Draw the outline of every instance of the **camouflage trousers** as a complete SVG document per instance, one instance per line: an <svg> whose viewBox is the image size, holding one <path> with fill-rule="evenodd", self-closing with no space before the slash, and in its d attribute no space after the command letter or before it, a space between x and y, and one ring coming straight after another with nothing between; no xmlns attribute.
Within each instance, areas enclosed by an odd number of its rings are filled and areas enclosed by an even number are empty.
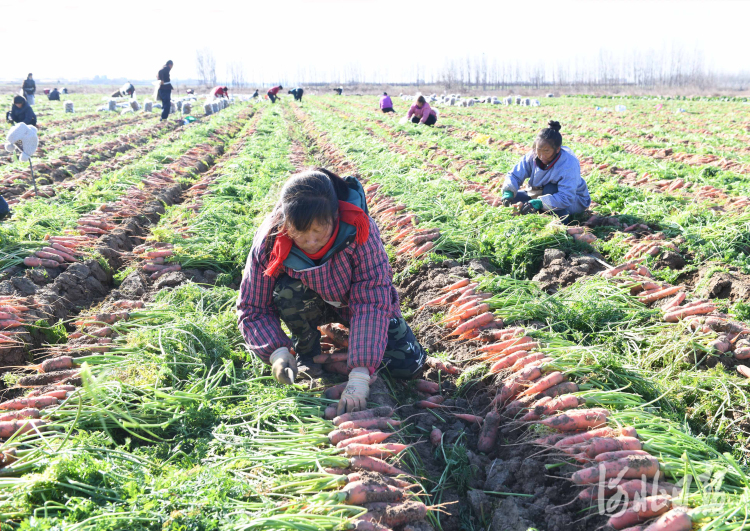
<svg viewBox="0 0 750 531"><path fill-rule="evenodd" d="M325 302L319 294L305 286L301 281L282 274L275 283L273 294L273 302L280 314L281 319L291 332L295 351L300 358L308 359L321 353L321 334L317 327L336 322L349 328L349 323L344 320L332 305ZM426 352L418 342L409 326L402 317L394 317L389 320L387 343L382 363L394 377L405 379L419 376L426 359Z"/></svg>

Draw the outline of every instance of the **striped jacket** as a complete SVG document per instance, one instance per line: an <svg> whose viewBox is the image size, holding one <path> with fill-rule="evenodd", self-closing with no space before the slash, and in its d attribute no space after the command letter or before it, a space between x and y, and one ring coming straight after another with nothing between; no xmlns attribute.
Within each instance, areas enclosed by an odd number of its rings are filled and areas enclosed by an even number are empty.
<svg viewBox="0 0 750 531"><path fill-rule="evenodd" d="M327 302L335 306L343 320L350 323L350 333L348 366L352 368L359 367L377 368L381 363L386 346L389 319L401 316L398 295L392 281L392 272L376 223L368 217L370 228L369 239L361 246L353 241L319 266L296 270L284 265L283 271L317 293ZM272 301L273 290L276 279L263 274L269 263L265 251L267 242L264 238L261 243L253 246L246 262L237 306L239 326L248 347L267 364L271 353L279 347L292 348L292 343L282 330L279 314Z"/></svg>

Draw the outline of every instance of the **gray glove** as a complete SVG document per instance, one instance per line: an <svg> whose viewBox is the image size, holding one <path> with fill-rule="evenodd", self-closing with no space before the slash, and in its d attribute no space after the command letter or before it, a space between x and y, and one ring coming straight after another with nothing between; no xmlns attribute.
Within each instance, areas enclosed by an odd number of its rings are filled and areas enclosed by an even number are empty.
<svg viewBox="0 0 750 531"><path fill-rule="evenodd" d="M366 409L369 395L370 373L368 368L364 367L359 367L352 369L349 375L349 380L345 389L339 401L337 409L337 415Z"/></svg>
<svg viewBox="0 0 750 531"><path fill-rule="evenodd" d="M271 366L273 375L277 382L283 385L292 385L297 376L298 371L296 361L294 357L286 347L281 347L272 353L269 359Z"/></svg>

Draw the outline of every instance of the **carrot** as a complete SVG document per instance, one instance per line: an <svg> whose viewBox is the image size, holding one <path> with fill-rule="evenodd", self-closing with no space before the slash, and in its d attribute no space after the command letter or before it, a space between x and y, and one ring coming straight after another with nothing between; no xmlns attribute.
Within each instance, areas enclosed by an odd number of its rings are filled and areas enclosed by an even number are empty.
<svg viewBox="0 0 750 531"><path fill-rule="evenodd" d="M422 520L426 517L427 507L421 502L408 501L400 504L376 503L364 505L369 511L361 518L379 524L384 524L392 528L411 522L415 522Z"/></svg>
<svg viewBox="0 0 750 531"><path fill-rule="evenodd" d="M424 401L419 401L415 402L414 406L421 409L438 409L448 407L443 405L439 403L432 402L427 400L422 400Z"/></svg>
<svg viewBox="0 0 750 531"><path fill-rule="evenodd" d="M57 254L43 251L36 251L35 254L37 256L41 259L45 259L49 260L56 261L58 265L66 261L63 258Z"/></svg>
<svg viewBox="0 0 750 531"><path fill-rule="evenodd" d="M593 458L602 453L627 450L641 450L642 448L641 442L636 437L620 437L616 438L596 437L589 440L589 445L586 453L588 457Z"/></svg>
<svg viewBox="0 0 750 531"><path fill-rule="evenodd" d="M571 394L565 394L555 398L549 397L545 397L533 405L531 409L525 416L520 419L522 421L528 421L537 420L544 415L549 415L561 411L576 408L579 404L579 398ZM546 403L541 401L547 399Z"/></svg>
<svg viewBox="0 0 750 531"><path fill-rule="evenodd" d="M596 429L582 433L568 436L562 439L554 445L559 448L571 446L585 442L595 437L612 437L617 436L618 431L610 427L606 426L601 428Z"/></svg>
<svg viewBox="0 0 750 531"><path fill-rule="evenodd" d="M654 481L652 482L644 481L641 479L635 479L619 483L616 487L618 491L626 495L630 499L636 499L636 497L645 498L650 495L654 496L658 494L668 495L672 497L677 497L681 492L680 488L670 483Z"/></svg>
<svg viewBox="0 0 750 531"><path fill-rule="evenodd" d="M386 475L409 475L409 474L378 458L367 456L359 456L350 458L350 464L353 468L358 469L367 470L380 473Z"/></svg>
<svg viewBox="0 0 750 531"><path fill-rule="evenodd" d="M320 354L313 357L313 362L318 363L324 364L340 362L346 362L348 359L348 355L347 351L342 353L324 354Z"/></svg>
<svg viewBox="0 0 750 531"><path fill-rule="evenodd" d="M370 419L378 417L390 417L393 413L393 409L388 406L382 406L377 408L349 413L339 416L333 419L333 424L337 426L344 422L358 420Z"/></svg>
<svg viewBox="0 0 750 531"><path fill-rule="evenodd" d="M367 444L351 443L343 448L346 455L350 457L361 456L377 457L381 459L387 457L391 457L397 455L408 447L408 445L397 443Z"/></svg>
<svg viewBox="0 0 750 531"><path fill-rule="evenodd" d="M0 403L0 410L22 410L28 408L41 408L52 405L55 405L59 402L56 398L48 396L39 396L41 397L21 398L7 401Z"/></svg>
<svg viewBox="0 0 750 531"><path fill-rule="evenodd" d="M19 420L0 421L0 439L4 438L5 439L12 437L14 434L18 433L22 434L42 427L47 424L44 420L36 419L17 419Z"/></svg>
<svg viewBox="0 0 750 531"><path fill-rule="evenodd" d="M450 323L466 319L486 312L490 310L490 305L486 303L476 304L476 301L471 301L467 304L470 306L440 321L440 324Z"/></svg>
<svg viewBox="0 0 750 531"><path fill-rule="evenodd" d="M565 434L552 434L547 436L535 439L530 442L533 444L544 446L552 446L565 437Z"/></svg>
<svg viewBox="0 0 750 531"><path fill-rule="evenodd" d="M488 323L494 319L494 313L487 312L471 319L465 323L456 328L453 332L449 333L448 336L459 335L467 331L471 330L480 326Z"/></svg>
<svg viewBox="0 0 750 531"><path fill-rule="evenodd" d="M523 351L528 351L530 352L534 349L539 348L539 343L535 342L529 342L525 343L508 347L498 354L486 355L478 359L485 359L493 361L510 355L516 352Z"/></svg>
<svg viewBox="0 0 750 531"><path fill-rule="evenodd" d="M324 393L325 398L336 400L340 399L341 395L349 382L343 382L343 383L336 385L325 390Z"/></svg>
<svg viewBox="0 0 750 531"><path fill-rule="evenodd" d="M336 444L337 448L343 448L351 444L376 444L382 442L395 433L367 430L362 430L365 432L340 441Z"/></svg>
<svg viewBox="0 0 750 531"><path fill-rule="evenodd" d="M645 521L649 519L660 515L670 510L672 502L670 497L662 495L648 497L634 501L630 507L623 512L609 518L608 524L616 530L621 530L625 528Z"/></svg>
<svg viewBox="0 0 750 531"><path fill-rule="evenodd" d="M681 291L676 294L676 296L662 307L662 310L666 312L673 309L678 307L686 298L686 293L683 291Z"/></svg>
<svg viewBox="0 0 750 531"><path fill-rule="evenodd" d="M0 329L18 328L24 326L24 323L17 320L11 319L8 319L4 320L0 320Z"/></svg>
<svg viewBox="0 0 750 531"><path fill-rule="evenodd" d="M685 317L692 315L700 315L710 313L716 309L715 305L709 303L688 307L690 308L680 307L664 315L664 320L667 322L677 322Z"/></svg>
<svg viewBox="0 0 750 531"><path fill-rule="evenodd" d="M692 518L686 511L684 508L675 508L659 517L655 522L646 527L645 531L690 531L692 528Z"/></svg>
<svg viewBox="0 0 750 531"><path fill-rule="evenodd" d="M367 503L384 502L395 502L403 500L405 496L405 491L395 487L373 483L367 483L363 481L355 481L348 484L340 491L346 494L346 503L356 505L363 505Z"/></svg>
<svg viewBox="0 0 750 531"><path fill-rule="evenodd" d="M441 289L442 292L447 292L455 290L466 286L470 284L470 279L466 278L464 278L452 284Z"/></svg>
<svg viewBox="0 0 750 531"><path fill-rule="evenodd" d="M541 421L542 424L559 431L571 431L598 427L606 423L609 412L605 409L601 408L578 410L573 412L560 414Z"/></svg>
<svg viewBox="0 0 750 531"><path fill-rule="evenodd" d="M431 431L430 436L430 440L433 447L436 447L440 445L442 441L442 433L440 429L439 428L435 428Z"/></svg>
<svg viewBox="0 0 750 531"><path fill-rule="evenodd" d="M490 368L490 373L495 374L509 368L515 364L518 360L530 355L535 354L524 350L520 350L503 358L495 362Z"/></svg>
<svg viewBox="0 0 750 531"><path fill-rule="evenodd" d="M431 367L436 370L441 371L447 374L457 375L461 373L461 369L453 365L449 362L440 360L436 358L432 357L427 357L426 361L427 365Z"/></svg>
<svg viewBox="0 0 750 531"><path fill-rule="evenodd" d="M431 394L436 394L440 392L440 387L437 383L422 379L418 379L414 381L416 390L424 393Z"/></svg>
<svg viewBox="0 0 750 531"><path fill-rule="evenodd" d="M484 420L482 417L474 415L468 414L453 414L453 416L468 423L473 424L475 423L481 425Z"/></svg>
<svg viewBox="0 0 750 531"><path fill-rule="evenodd" d="M644 297L645 296L639 296L639 299L642 303L647 304L654 302L658 300L674 294L684 289L684 286L672 286L667 288L662 289Z"/></svg>
<svg viewBox="0 0 750 531"><path fill-rule="evenodd" d="M510 400L514 398L521 389L523 383L526 382L535 380L541 376L541 370L537 367L527 367L514 374L502 382L499 392L493 402L498 405L503 406Z"/></svg>
<svg viewBox="0 0 750 531"><path fill-rule="evenodd" d="M485 417L484 422L477 445L477 449L481 452L490 452L494 447L501 418L499 414L495 410L491 410Z"/></svg>
<svg viewBox="0 0 750 531"><path fill-rule="evenodd" d="M448 294L442 295L425 303L417 309L422 310L426 307L431 306L436 306L441 305L457 298L459 294L454 292L449 292Z"/></svg>
<svg viewBox="0 0 750 531"><path fill-rule="evenodd" d="M531 352L517 359L513 365L509 368L512 372L516 372L527 366L544 359L547 358L546 354L541 352Z"/></svg>
<svg viewBox="0 0 750 531"><path fill-rule="evenodd" d="M17 410L2 414L0 414L0 421L7 421L23 419L36 419L40 417L40 411L35 408L24 408L26 409Z"/></svg>
<svg viewBox="0 0 750 531"><path fill-rule="evenodd" d="M647 452L642 450L622 450L618 451L615 451L600 453L593 459L597 462L609 461L614 460L620 459L626 457L630 455L651 455Z"/></svg>
<svg viewBox="0 0 750 531"><path fill-rule="evenodd" d="M365 434L369 433L373 433L373 431L364 429L358 429L338 429L331 431L328 435L329 442L334 445L335 445L342 441Z"/></svg>
<svg viewBox="0 0 750 531"><path fill-rule="evenodd" d="M624 458L613 461L602 462L593 467L582 469L574 473L571 478L574 483L579 484L595 484L602 479L610 479L614 477L618 477L626 479L649 478L653 478L659 470L659 462L654 456L629 456Z"/></svg>
<svg viewBox="0 0 750 531"><path fill-rule="evenodd" d="M387 418L373 418L371 419L364 419L348 421L340 423L337 427L340 429L351 429L355 428L372 429L383 430L395 427L399 427L403 421Z"/></svg>
<svg viewBox="0 0 750 531"><path fill-rule="evenodd" d="M519 338L512 338L501 342L488 345L479 348L476 352L501 352L509 347L514 346L525 344L533 342L533 338L528 336L524 336Z"/></svg>
<svg viewBox="0 0 750 531"><path fill-rule="evenodd" d="M431 241L424 244L420 247L413 251L412 256L416 258L424 254L434 248L435 244Z"/></svg>

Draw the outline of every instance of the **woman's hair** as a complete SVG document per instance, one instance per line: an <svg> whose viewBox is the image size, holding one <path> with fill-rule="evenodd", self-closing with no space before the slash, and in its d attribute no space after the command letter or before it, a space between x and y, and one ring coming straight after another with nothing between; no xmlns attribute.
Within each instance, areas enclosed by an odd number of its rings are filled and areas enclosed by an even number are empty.
<svg viewBox="0 0 750 531"><path fill-rule="evenodd" d="M383 95L386 96L387 94L387 92L384 92Z"/></svg>
<svg viewBox="0 0 750 531"><path fill-rule="evenodd" d="M13 100L13 104L24 103L26 103L27 100L22 96L18 95L16 95Z"/></svg>
<svg viewBox="0 0 750 531"><path fill-rule="evenodd" d="M324 168L316 167L293 175L287 180L280 193L280 198L270 215L266 218L256 234L254 244L260 243L256 239L274 239L284 226L290 226L298 231L307 231L315 220L321 224L326 225L336 221L338 213L338 201L347 199L349 188L345 181L338 175ZM269 254L274 244L269 240L265 253Z"/></svg>
<svg viewBox="0 0 750 531"><path fill-rule="evenodd" d="M165 66L172 65L173 65L173 61L172 60L168 60L165 64Z"/></svg>
<svg viewBox="0 0 750 531"><path fill-rule="evenodd" d="M27 78L32 76L34 74L30 73L27 75Z"/></svg>
<svg viewBox="0 0 750 531"><path fill-rule="evenodd" d="M534 148L536 151L536 146L541 143L546 143L556 149L560 148L562 145L562 137L559 131L561 130L561 123L552 120L547 123L549 127L541 130L537 136L534 143Z"/></svg>
<svg viewBox="0 0 750 531"><path fill-rule="evenodd" d="M423 95L419 95L416 99L416 103L420 103L424 105L426 102L426 101Z"/></svg>

